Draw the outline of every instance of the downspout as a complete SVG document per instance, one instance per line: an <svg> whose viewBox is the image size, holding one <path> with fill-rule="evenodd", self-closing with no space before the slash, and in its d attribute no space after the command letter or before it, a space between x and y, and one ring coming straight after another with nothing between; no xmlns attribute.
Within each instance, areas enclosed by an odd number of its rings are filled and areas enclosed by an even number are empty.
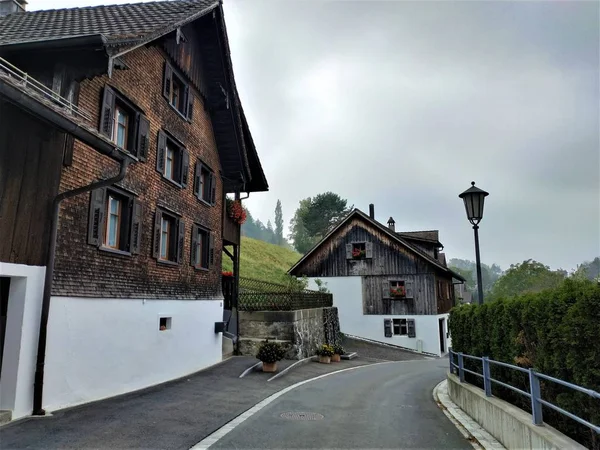
<svg viewBox="0 0 600 450"><path fill-rule="evenodd" d="M45 360L46 352L47 330L51 293L54 269L59 212L60 204L63 200L100 188L112 185L124 179L128 165L133 161L129 158L124 158L121 162L119 173L114 177L58 194L53 201L50 238L48 253L46 260L46 268L43 295L36 367L34 387L33 415L45 415L45 411L42 407Z"/></svg>

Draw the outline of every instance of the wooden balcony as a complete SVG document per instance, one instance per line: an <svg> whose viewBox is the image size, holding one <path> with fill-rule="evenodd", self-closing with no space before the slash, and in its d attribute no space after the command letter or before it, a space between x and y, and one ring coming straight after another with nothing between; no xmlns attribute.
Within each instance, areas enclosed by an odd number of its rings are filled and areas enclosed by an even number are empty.
<svg viewBox="0 0 600 450"><path fill-rule="evenodd" d="M230 218L228 214L224 214L223 225L223 237L224 245L240 245L241 226L236 223Z"/></svg>

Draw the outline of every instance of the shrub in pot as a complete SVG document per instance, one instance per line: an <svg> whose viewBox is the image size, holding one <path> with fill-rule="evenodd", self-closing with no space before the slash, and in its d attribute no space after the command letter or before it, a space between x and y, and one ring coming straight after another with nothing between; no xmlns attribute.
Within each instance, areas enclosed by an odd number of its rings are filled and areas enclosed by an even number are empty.
<svg viewBox="0 0 600 450"><path fill-rule="evenodd" d="M333 346L327 344L323 344L317 349L316 353L319 357L319 362L321 363L328 364L331 362L331 358L334 354L334 350Z"/></svg>
<svg viewBox="0 0 600 450"><path fill-rule="evenodd" d="M339 362L341 361L341 357L345 352L342 346L338 344L337 344L333 346L334 351L334 355L331 356L331 361L334 362Z"/></svg>
<svg viewBox="0 0 600 450"><path fill-rule="evenodd" d="M267 339L265 342L261 343L256 356L263 364L263 372L276 372L277 368L277 361L283 359L285 352L281 344L274 342L269 342Z"/></svg>

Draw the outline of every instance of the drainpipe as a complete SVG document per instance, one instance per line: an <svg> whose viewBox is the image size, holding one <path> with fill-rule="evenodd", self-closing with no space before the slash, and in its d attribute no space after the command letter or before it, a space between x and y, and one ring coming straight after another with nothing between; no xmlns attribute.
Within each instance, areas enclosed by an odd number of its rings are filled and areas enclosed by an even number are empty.
<svg viewBox="0 0 600 450"><path fill-rule="evenodd" d="M52 210L50 241L48 253L46 260L46 268L43 295L40 327L34 387L33 415L46 415L42 406L46 342L47 338L47 328L49 313L52 283L53 279L56 246L59 211L60 204L63 200L100 188L112 185L124 179L127 168L132 159L124 158L121 162L119 174L114 177L58 194L53 201Z"/></svg>

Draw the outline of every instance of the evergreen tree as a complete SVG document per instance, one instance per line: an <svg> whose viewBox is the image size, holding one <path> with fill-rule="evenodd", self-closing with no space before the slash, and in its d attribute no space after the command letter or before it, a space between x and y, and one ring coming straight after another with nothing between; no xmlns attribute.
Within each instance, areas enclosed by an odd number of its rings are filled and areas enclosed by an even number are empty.
<svg viewBox="0 0 600 450"><path fill-rule="evenodd" d="M282 246L284 245L283 228L283 222L282 207L281 202L278 198L275 210L275 228L276 244Z"/></svg>

